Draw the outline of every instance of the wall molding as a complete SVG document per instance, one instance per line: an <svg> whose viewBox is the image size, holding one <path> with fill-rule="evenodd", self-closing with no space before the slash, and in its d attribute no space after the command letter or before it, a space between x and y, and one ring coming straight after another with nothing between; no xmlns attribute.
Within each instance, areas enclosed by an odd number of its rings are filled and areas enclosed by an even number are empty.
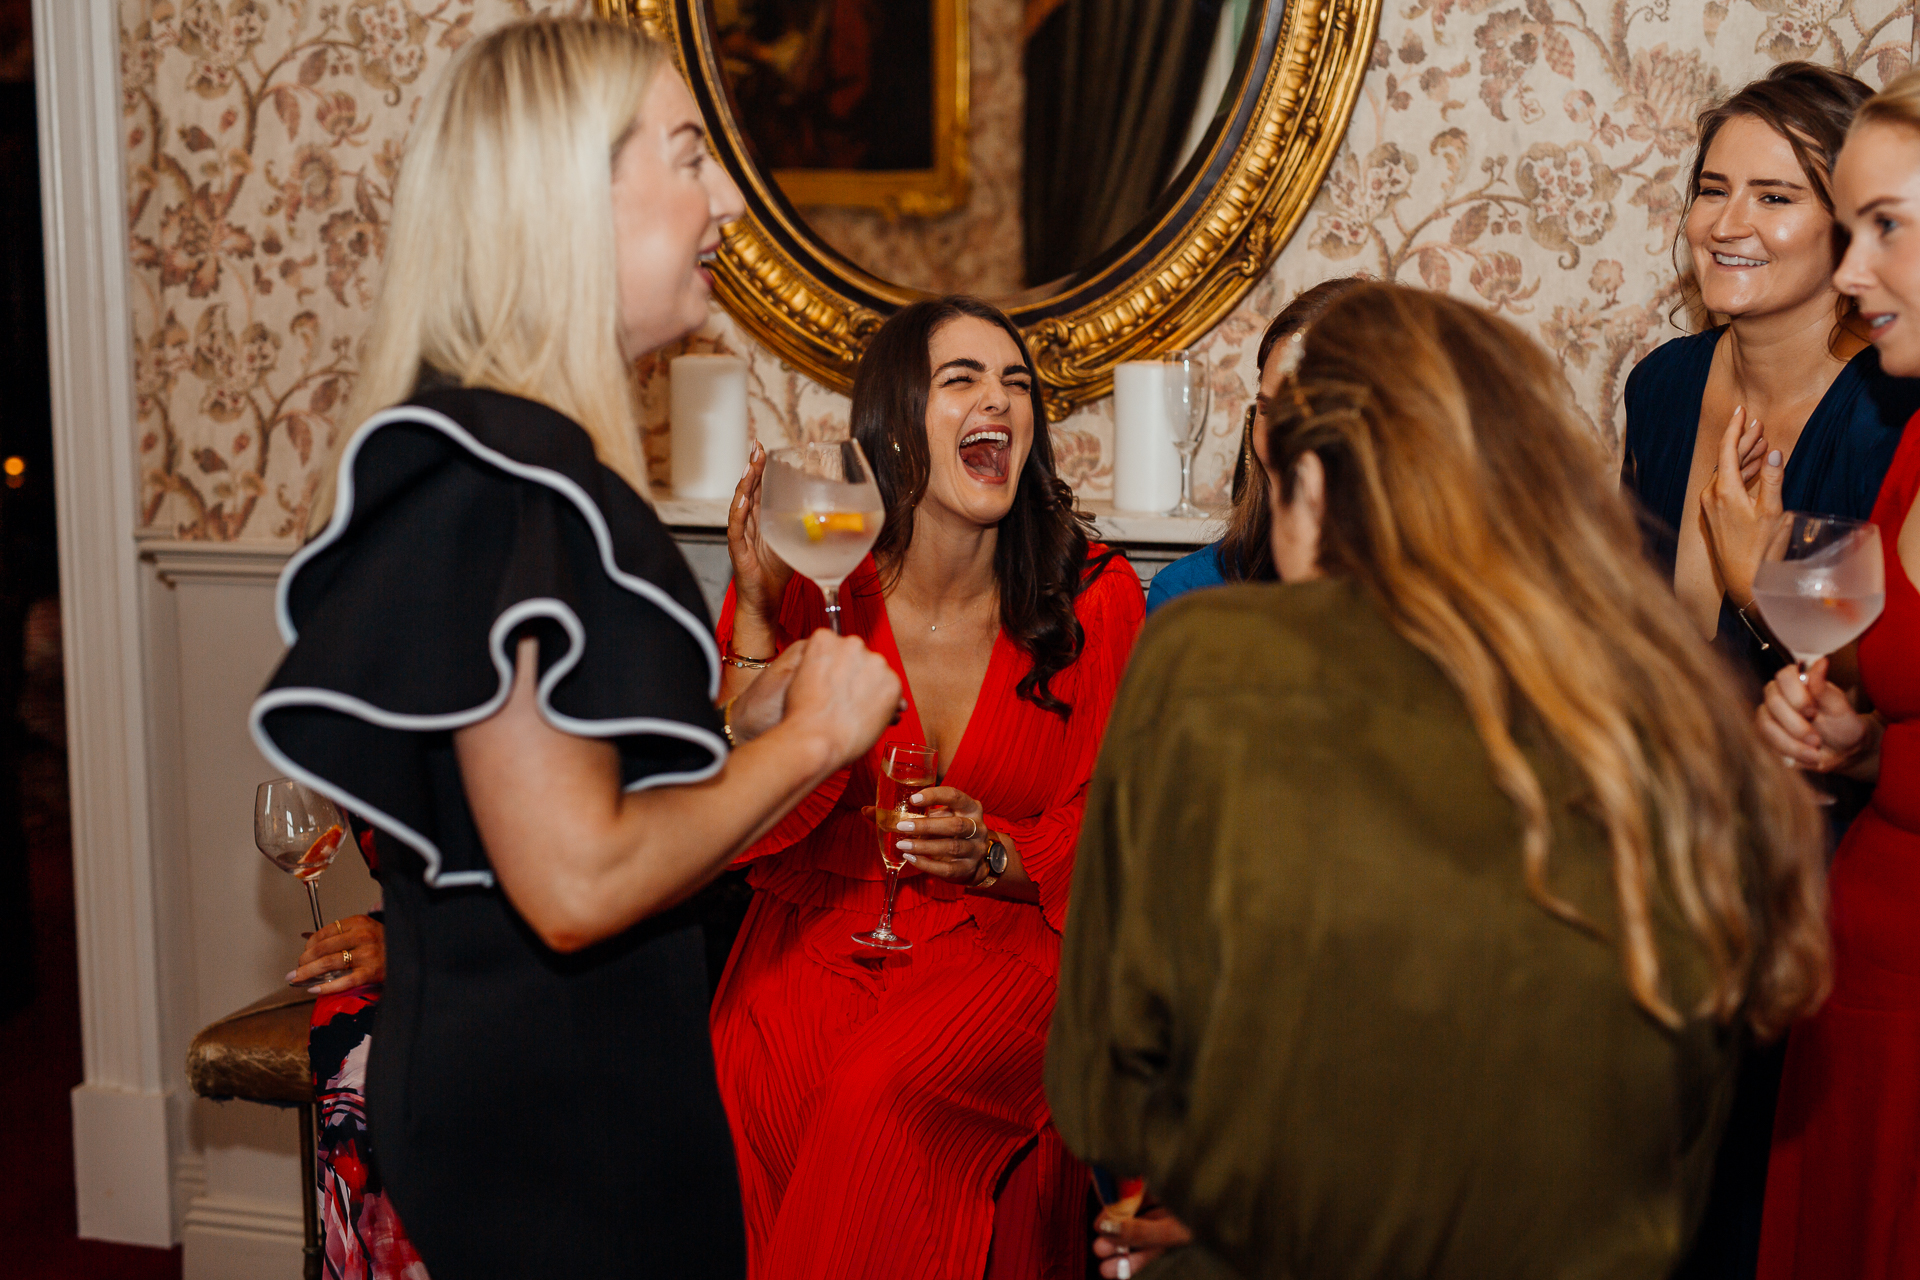
<svg viewBox="0 0 1920 1280"><path fill-rule="evenodd" d="M247 1236L300 1250L304 1245L304 1230L302 1213L297 1200L291 1209L277 1202L223 1195L199 1194L190 1202L185 1215L185 1231Z"/></svg>
<svg viewBox="0 0 1920 1280"><path fill-rule="evenodd" d="M141 537L138 541L140 559L152 564L159 579L171 587L182 581L276 581L287 561L297 549L297 544L277 541L236 541L222 542L151 537Z"/></svg>
<svg viewBox="0 0 1920 1280"><path fill-rule="evenodd" d="M73 1094L78 1219L81 1236L149 1245L172 1245L174 1232L164 1036L166 984L157 924L164 887L157 885L151 847L139 566L132 547L137 469L119 87L119 20L117 0L33 0L67 716L85 1082Z"/></svg>

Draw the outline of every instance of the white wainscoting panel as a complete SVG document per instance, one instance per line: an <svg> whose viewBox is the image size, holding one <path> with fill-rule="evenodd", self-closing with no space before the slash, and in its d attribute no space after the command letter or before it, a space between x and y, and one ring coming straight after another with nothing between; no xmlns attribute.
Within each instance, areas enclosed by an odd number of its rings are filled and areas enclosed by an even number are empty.
<svg viewBox="0 0 1920 1280"><path fill-rule="evenodd" d="M311 926L304 890L256 851L250 834L254 788L277 772L255 751L246 729L247 710L284 650L272 617L275 581L292 548L283 544L212 544L149 539L140 544L147 571L155 749L157 791L170 791L184 858L188 928L185 949L194 1004L176 1053L197 1028L280 987ZM194 1098L185 1109L186 1151L173 1175L184 1203L185 1280L297 1277L300 1266L300 1166L295 1112L246 1102L215 1103ZM328 919L377 908L380 893L358 857L347 851L319 881L323 908Z"/></svg>

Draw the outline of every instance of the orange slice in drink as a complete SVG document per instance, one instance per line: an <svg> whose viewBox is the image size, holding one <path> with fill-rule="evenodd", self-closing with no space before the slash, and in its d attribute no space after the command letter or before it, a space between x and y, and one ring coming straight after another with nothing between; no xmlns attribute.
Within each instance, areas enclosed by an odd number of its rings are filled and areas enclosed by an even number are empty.
<svg viewBox="0 0 1920 1280"><path fill-rule="evenodd" d="M306 879L316 877L329 866L335 850L344 838L344 830L338 825L332 825L313 843L302 857L298 868L295 873L298 878Z"/></svg>
<svg viewBox="0 0 1920 1280"><path fill-rule="evenodd" d="M803 513L802 522L810 541L823 541L829 532L863 533L865 529L864 515L860 512L810 512Z"/></svg>

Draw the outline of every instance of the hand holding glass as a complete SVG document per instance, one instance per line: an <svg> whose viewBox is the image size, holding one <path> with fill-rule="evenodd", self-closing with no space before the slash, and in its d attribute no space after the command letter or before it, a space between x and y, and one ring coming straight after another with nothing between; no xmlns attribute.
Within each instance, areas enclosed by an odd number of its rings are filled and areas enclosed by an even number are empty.
<svg viewBox="0 0 1920 1280"><path fill-rule="evenodd" d="M839 586L870 551L884 522L884 511L872 472L857 442L813 443L768 453L760 489L760 531L768 546L790 567L814 581L823 591L829 623L836 634L841 633L841 609L837 596Z"/></svg>
<svg viewBox="0 0 1920 1280"><path fill-rule="evenodd" d="M933 785L937 779L935 754L930 747L894 742L883 749L883 771L877 783L874 816L879 835L880 855L887 874L884 911L878 926L870 932L852 935L855 942L882 950L899 951L910 949L912 943L894 933L891 922L900 871L906 863L897 848L899 821L927 815L929 806L912 804L910 798L917 789Z"/></svg>
<svg viewBox="0 0 1920 1280"><path fill-rule="evenodd" d="M346 836L347 822L334 803L293 779L279 778L258 785L254 809L254 837L257 848L275 865L297 878L307 889L315 932L324 927L317 891L317 878L327 869ZM336 970L313 980L326 983L348 971Z"/></svg>
<svg viewBox="0 0 1920 1280"><path fill-rule="evenodd" d="M1855 641L1880 615L1884 607L1884 561L1879 529L1870 522L1787 511L1767 546L1754 581L1754 599L1770 631L1794 654L1803 683L1813 662Z"/></svg>
<svg viewBox="0 0 1920 1280"><path fill-rule="evenodd" d="M1207 513L1192 502L1192 466L1195 454L1204 439L1205 427L1210 408L1210 388L1205 360L1192 348L1172 351L1166 360L1177 367L1168 381L1169 421L1174 437L1174 443L1181 459L1181 497L1179 503L1165 514L1178 517L1204 517Z"/></svg>

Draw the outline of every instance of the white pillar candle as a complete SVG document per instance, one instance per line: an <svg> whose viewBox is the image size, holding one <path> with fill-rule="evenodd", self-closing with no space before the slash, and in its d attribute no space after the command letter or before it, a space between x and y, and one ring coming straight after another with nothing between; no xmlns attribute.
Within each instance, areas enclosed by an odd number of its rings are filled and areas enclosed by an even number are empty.
<svg viewBox="0 0 1920 1280"><path fill-rule="evenodd" d="M1119 363L1114 373L1114 439L1113 472L1114 506L1123 511L1164 512L1180 501L1180 459L1175 447L1171 409L1173 380L1181 374L1178 366L1160 360Z"/></svg>
<svg viewBox="0 0 1920 1280"><path fill-rule="evenodd" d="M671 484L675 498L730 498L747 464L746 362L740 357L702 354L678 356L670 361Z"/></svg>

